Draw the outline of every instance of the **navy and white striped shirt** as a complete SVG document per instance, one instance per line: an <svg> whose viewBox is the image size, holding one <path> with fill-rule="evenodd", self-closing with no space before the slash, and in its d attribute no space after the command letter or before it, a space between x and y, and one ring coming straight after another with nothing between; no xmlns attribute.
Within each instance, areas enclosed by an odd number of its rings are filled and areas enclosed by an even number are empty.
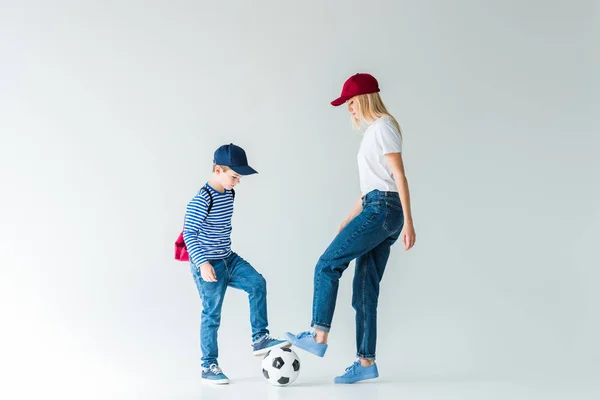
<svg viewBox="0 0 600 400"><path fill-rule="evenodd" d="M184 240L192 263L198 267L211 259L222 259L228 257L231 253L231 220L233 212L233 194L231 190L227 190L223 193L218 192L206 182L205 186L212 196L213 204L209 214L207 215L210 199L209 195L204 189L200 190L187 206L183 232Z"/></svg>

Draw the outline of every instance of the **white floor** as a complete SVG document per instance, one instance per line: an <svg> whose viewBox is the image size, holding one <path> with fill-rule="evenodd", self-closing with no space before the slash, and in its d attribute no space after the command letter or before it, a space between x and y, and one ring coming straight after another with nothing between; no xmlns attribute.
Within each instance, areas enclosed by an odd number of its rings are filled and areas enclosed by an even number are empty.
<svg viewBox="0 0 600 400"><path fill-rule="evenodd" d="M202 384L196 369L180 370L172 368L152 377L146 376L139 381L130 379L121 382L111 381L99 376L89 376L90 380L70 374L44 381L44 377L30 376L27 381L16 385L16 381L0 381L0 399L84 399L88 400L103 399L168 400L172 399L233 400L301 400L309 399L322 400L376 400L380 399L403 400L600 400L600 380L579 380L558 378L541 380L493 380L429 378L408 378L401 375L385 375L375 380L349 385L335 385L327 374L306 370L292 385L285 387L274 387L267 383L260 374L249 375L235 374L235 367L230 375L231 384L216 386Z"/></svg>
<svg viewBox="0 0 600 400"><path fill-rule="evenodd" d="M439 400L531 400L535 399L552 400L556 399L575 400L600 400L600 388L589 382L554 383L530 382L477 382L421 381L420 382L381 380L349 385L335 385L329 381L299 381L288 387L274 387L254 378L236 380L226 386L200 386L197 391L185 394L176 389L172 394L167 393L139 396L148 399L196 399L275 400L315 399L340 400L362 399L373 400L382 399Z"/></svg>

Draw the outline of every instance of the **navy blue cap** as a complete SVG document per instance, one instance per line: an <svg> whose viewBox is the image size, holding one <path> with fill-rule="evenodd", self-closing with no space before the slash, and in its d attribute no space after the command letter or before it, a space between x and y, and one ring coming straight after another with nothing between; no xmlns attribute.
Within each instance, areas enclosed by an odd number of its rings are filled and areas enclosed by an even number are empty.
<svg viewBox="0 0 600 400"><path fill-rule="evenodd" d="M232 170L241 175L249 175L259 173L248 165L247 157L245 151L240 147L232 143L219 147L215 152L213 161L216 165L220 165L230 167Z"/></svg>

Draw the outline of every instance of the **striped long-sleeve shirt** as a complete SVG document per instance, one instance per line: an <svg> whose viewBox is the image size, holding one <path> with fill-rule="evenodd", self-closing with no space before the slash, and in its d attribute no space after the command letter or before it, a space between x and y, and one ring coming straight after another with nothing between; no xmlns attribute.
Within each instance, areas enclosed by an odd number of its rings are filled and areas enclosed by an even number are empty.
<svg viewBox="0 0 600 400"><path fill-rule="evenodd" d="M213 202L212 208L207 216L210 199L209 195L204 189L200 190L187 206L183 234L184 240L192 263L198 267L211 259L222 259L228 257L231 253L231 220L233 212L233 191L227 190L223 193L218 192L207 183L205 186L212 196Z"/></svg>

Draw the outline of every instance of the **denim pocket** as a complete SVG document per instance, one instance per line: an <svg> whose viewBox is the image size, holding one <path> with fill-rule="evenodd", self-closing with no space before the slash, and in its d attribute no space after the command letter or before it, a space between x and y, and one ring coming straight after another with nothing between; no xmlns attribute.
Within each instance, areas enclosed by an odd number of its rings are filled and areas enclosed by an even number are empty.
<svg viewBox="0 0 600 400"><path fill-rule="evenodd" d="M363 205L363 210L368 210L376 214L379 214L381 211L383 202L379 201L373 201L375 202L371 202L364 204Z"/></svg>
<svg viewBox="0 0 600 400"><path fill-rule="evenodd" d="M399 202L393 201L389 201L387 202L386 203L386 207L389 208L396 210L399 210L401 213L402 211L402 206Z"/></svg>
<svg viewBox="0 0 600 400"><path fill-rule="evenodd" d="M384 221L383 228L390 234L394 234L398 232L402 229L404 220L403 211L401 205L394 202L385 202L386 216Z"/></svg>

